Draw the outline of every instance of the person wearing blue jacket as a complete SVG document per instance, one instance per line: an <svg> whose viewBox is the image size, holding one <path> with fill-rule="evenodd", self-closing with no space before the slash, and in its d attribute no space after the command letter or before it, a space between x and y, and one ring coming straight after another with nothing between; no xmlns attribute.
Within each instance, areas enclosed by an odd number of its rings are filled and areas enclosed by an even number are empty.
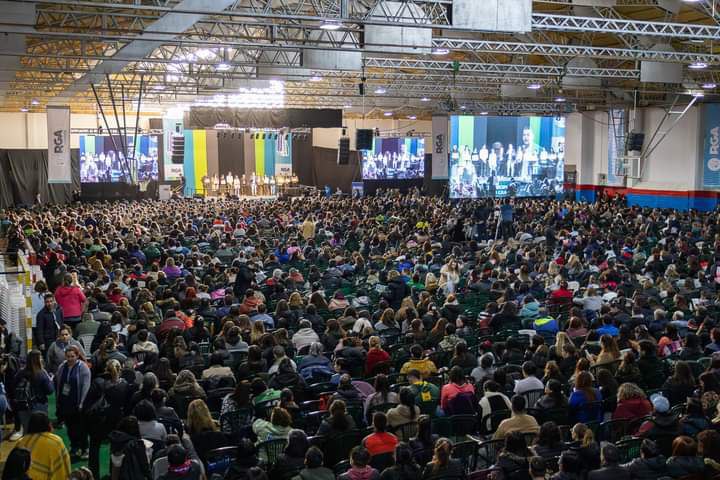
<svg viewBox="0 0 720 480"><path fill-rule="evenodd" d="M591 374L586 371L582 371L577 376L575 380L575 388L569 399L569 407L575 422L582 423L586 423L596 421L602 421L603 410L601 404L596 402L602 402L602 396L600 391L592 386L593 379Z"/></svg>
<svg viewBox="0 0 720 480"><path fill-rule="evenodd" d="M82 415L83 403L91 385L91 373L89 368L82 360L82 352L77 346L71 345L65 349L65 360L58 368L55 379L56 389L56 410L58 418L66 423L70 442L70 456L83 459L88 459L88 435L84 426L85 420Z"/></svg>

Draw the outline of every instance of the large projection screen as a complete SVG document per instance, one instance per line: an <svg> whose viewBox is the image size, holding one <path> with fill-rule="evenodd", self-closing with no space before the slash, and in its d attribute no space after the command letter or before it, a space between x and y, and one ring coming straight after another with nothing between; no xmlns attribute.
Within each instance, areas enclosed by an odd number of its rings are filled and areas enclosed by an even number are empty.
<svg viewBox="0 0 720 480"><path fill-rule="evenodd" d="M565 125L565 117L491 116L450 116L449 198L508 197L549 196L562 192L563 184Z"/></svg>
<svg viewBox="0 0 720 480"><path fill-rule="evenodd" d="M400 137L402 138L375 138L373 142L373 149L363 151L362 164L363 180L391 180L424 178L425 143L423 138Z"/></svg>

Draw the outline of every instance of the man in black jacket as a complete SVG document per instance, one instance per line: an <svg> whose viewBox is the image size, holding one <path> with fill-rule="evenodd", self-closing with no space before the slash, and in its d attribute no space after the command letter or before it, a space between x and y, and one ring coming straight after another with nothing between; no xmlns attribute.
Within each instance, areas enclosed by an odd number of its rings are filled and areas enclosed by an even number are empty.
<svg viewBox="0 0 720 480"><path fill-rule="evenodd" d="M64 318L62 308L56 304L54 294L49 293L44 296L44 307L38 313L36 319L36 325L37 339L39 343L39 347L41 351L46 352L49 347L57 338L58 333L64 322Z"/></svg>

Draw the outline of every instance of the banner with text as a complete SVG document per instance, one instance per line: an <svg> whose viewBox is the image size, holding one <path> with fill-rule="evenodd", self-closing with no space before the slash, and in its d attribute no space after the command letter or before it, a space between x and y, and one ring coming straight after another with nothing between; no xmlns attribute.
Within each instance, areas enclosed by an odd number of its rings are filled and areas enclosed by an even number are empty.
<svg viewBox="0 0 720 480"><path fill-rule="evenodd" d="M448 145L448 116L432 116L432 140L430 144L425 146L425 151L432 151L432 179L437 180L448 179L448 162L449 158L447 145Z"/></svg>
<svg viewBox="0 0 720 480"><path fill-rule="evenodd" d="M703 104L703 111L702 121L703 129L703 168L704 172L703 179L704 188L720 188L720 104L714 103L712 104Z"/></svg>
<svg viewBox="0 0 720 480"><path fill-rule="evenodd" d="M55 184L68 184L72 183L72 173L70 155L70 109L66 106L47 106L48 155L48 183Z"/></svg>

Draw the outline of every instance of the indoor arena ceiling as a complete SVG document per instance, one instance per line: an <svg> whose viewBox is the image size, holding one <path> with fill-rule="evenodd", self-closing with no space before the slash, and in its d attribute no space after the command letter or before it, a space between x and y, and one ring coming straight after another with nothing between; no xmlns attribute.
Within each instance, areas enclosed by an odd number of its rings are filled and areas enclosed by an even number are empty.
<svg viewBox="0 0 720 480"><path fill-rule="evenodd" d="M426 115L434 111L550 112L624 105L668 105L678 94L714 96L720 83L718 44L720 40L720 0L565 0L533 1L528 33L503 33L464 27L473 21L453 19L453 0L232 0L38 1L0 1L0 30L7 36L0 44L0 109L42 111L47 104L70 104L75 112L96 112L96 92L104 108L111 108L112 100L132 111L137 108L138 94L142 86L141 111L158 112L204 99L207 105L236 98L239 91L252 94L264 79L282 80L285 107L339 107L357 114ZM675 69L678 83L656 83L640 76L642 63L650 67Z"/></svg>

